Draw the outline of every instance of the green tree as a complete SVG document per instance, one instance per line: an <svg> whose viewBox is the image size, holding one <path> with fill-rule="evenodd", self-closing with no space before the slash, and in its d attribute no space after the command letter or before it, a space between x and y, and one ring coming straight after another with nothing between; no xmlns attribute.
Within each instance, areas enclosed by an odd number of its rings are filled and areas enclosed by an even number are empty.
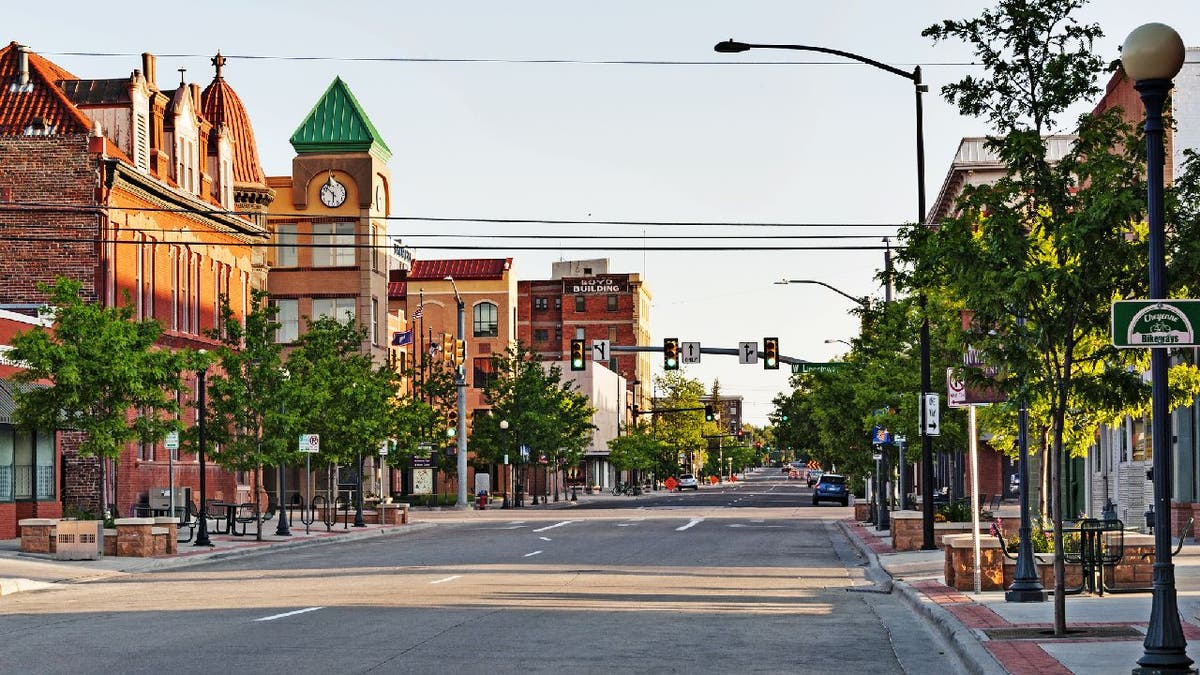
<svg viewBox="0 0 1200 675"><path fill-rule="evenodd" d="M181 371L188 366L188 355L155 346L162 330L156 320L134 320L134 310L127 296L124 304L113 308L86 301L80 296L81 284L61 277L51 286L38 286L51 300L40 312L54 321L52 330L39 326L14 336L12 358L27 363L27 369L14 376L15 381L34 385L48 380L49 385L17 389L15 419L19 426L30 428L74 429L84 433L78 454L101 458L98 490L101 510L108 511L108 496L104 490L105 460L116 461L125 445L132 442L156 443L181 426L178 417L180 408L173 393L182 388Z"/></svg>
<svg viewBox="0 0 1200 675"><path fill-rule="evenodd" d="M297 347L289 356L286 363L298 412L295 422L302 433L320 433L322 451L312 459L332 472L332 466L352 463L357 466L361 491L362 454L375 452L396 427L391 408L395 392L394 377L386 366L378 367L360 349L366 337L365 332L332 318L321 318L310 322Z"/></svg>
<svg viewBox="0 0 1200 675"><path fill-rule="evenodd" d="M670 449L664 442L650 433L646 427L639 427L626 434L609 440L608 445L610 451L609 460L618 471L649 471L654 469L660 457Z"/></svg>
<svg viewBox="0 0 1200 675"><path fill-rule="evenodd" d="M1135 406L1147 393L1135 374L1144 355L1114 350L1108 339L1109 306L1114 299L1137 297L1145 287L1147 253L1141 218L1146 198L1136 131L1115 111L1081 117L1075 125L1075 143L1060 159L1050 157L1043 139L1070 106L1096 95L1104 61L1093 52L1093 42L1103 34L1097 25L1082 25L1071 16L1082 0L1040 0L1036 2L1005 2L973 19L948 20L923 31L936 41L958 39L972 47L988 73L983 77L970 76L943 88L943 93L964 114L987 118L993 132L987 143L1005 165L1008 173L996 183L965 188L957 204L958 214L933 228L915 226L904 230L901 259L910 269L902 280L911 291L942 292L974 312L977 330L962 337L985 353L1012 397L1028 399L1032 411L1044 411L1051 434L1052 512L1055 525L1055 632L1066 632L1059 478L1071 410L1083 410L1083 420L1098 420Z"/></svg>
<svg viewBox="0 0 1200 675"><path fill-rule="evenodd" d="M282 346L275 341L277 308L269 303L267 291L255 290L243 325L232 311L227 295L221 298L221 320L219 328L209 331L209 336L220 341L221 345L216 351L218 369L207 376L207 434L214 447L219 446L221 451L213 455L214 461L230 471L252 471L256 474L255 502L257 514L262 512L260 484L263 465L285 465L297 460L299 405L294 401L289 405L292 383L281 358ZM256 520L256 539L262 539L262 520Z"/></svg>
<svg viewBox="0 0 1200 675"><path fill-rule="evenodd" d="M719 433L716 422L705 422L700 399L705 393L704 385L697 380L688 378L680 371L667 371L663 376L655 378L655 385L661 394L655 405L656 409L668 411L654 414L651 433L664 443L664 449L657 459L653 471L661 478L676 473L681 463L680 458L691 457L702 464L708 447L707 436L714 437Z"/></svg>

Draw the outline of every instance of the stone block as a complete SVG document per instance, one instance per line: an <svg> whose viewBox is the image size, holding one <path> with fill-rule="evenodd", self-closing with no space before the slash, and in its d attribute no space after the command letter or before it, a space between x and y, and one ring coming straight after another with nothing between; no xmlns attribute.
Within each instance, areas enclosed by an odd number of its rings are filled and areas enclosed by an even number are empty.
<svg viewBox="0 0 1200 675"><path fill-rule="evenodd" d="M18 526L21 534L20 551L28 553L40 553L47 554L56 552L56 526L59 519L41 518L28 518L18 521Z"/></svg>
<svg viewBox="0 0 1200 675"><path fill-rule="evenodd" d="M125 557L150 557L155 555L153 532L154 524L154 518L125 518L115 520L117 532L116 556Z"/></svg>
<svg viewBox="0 0 1200 675"><path fill-rule="evenodd" d="M154 519L156 527L161 527L168 530L166 547L166 554L176 554L178 551L178 543L177 539L178 531L178 519L171 517L157 517Z"/></svg>

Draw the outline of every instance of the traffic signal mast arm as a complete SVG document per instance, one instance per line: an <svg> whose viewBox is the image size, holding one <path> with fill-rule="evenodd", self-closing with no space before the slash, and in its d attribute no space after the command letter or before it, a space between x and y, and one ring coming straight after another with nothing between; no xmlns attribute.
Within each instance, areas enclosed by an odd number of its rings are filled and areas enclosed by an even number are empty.
<svg viewBox="0 0 1200 675"><path fill-rule="evenodd" d="M635 414L640 415L671 413L697 411L705 412L705 407L701 406L702 407L665 408L638 409Z"/></svg>
<svg viewBox="0 0 1200 675"><path fill-rule="evenodd" d="M663 352L664 348L660 346L628 346L610 345L610 352L617 352L631 353L646 352L653 353L658 352ZM710 354L738 356L740 351L736 348L701 347L700 350L701 354ZM794 357L789 357L781 354L777 357L780 363L795 364L813 363L807 360Z"/></svg>

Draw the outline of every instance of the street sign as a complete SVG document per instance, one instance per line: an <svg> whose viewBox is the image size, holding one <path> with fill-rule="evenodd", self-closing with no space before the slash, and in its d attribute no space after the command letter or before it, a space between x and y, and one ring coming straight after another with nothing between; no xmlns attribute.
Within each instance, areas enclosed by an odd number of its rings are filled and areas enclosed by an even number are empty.
<svg viewBox="0 0 1200 675"><path fill-rule="evenodd" d="M378 454L381 456L387 456L389 453L389 446L388 441L382 441Z"/></svg>
<svg viewBox="0 0 1200 675"><path fill-rule="evenodd" d="M319 434L301 434L299 437L299 452L306 453L319 453Z"/></svg>
<svg viewBox="0 0 1200 675"><path fill-rule="evenodd" d="M892 442L892 436L889 430L885 427L875 426L872 430L872 444L888 444Z"/></svg>
<svg viewBox="0 0 1200 675"><path fill-rule="evenodd" d="M880 453L874 453L872 456L874 461L880 461L883 459L883 455Z"/></svg>
<svg viewBox="0 0 1200 675"><path fill-rule="evenodd" d="M168 450L177 450L179 447L179 431L170 431L167 435L164 441L164 447Z"/></svg>
<svg viewBox="0 0 1200 675"><path fill-rule="evenodd" d="M593 361L608 361L610 352L610 341L606 339L602 340L592 340Z"/></svg>
<svg viewBox="0 0 1200 675"><path fill-rule="evenodd" d="M757 341L739 342L738 352L739 364L756 364L758 361L758 345Z"/></svg>
<svg viewBox="0 0 1200 675"><path fill-rule="evenodd" d="M687 364L697 364L701 362L701 342L681 342L682 349L681 362Z"/></svg>
<svg viewBox="0 0 1200 675"><path fill-rule="evenodd" d="M951 408L960 408L968 406L965 382L954 377L954 368L951 367L946 369L947 387L948 392L947 399L947 405Z"/></svg>
<svg viewBox="0 0 1200 675"><path fill-rule="evenodd" d="M433 493L433 470L430 468L412 468L412 494L417 495L429 495Z"/></svg>
<svg viewBox="0 0 1200 675"><path fill-rule="evenodd" d="M926 393L924 396L924 402L922 409L924 416L923 426L927 436L940 436L939 395L935 393Z"/></svg>
<svg viewBox="0 0 1200 675"><path fill-rule="evenodd" d="M845 365L839 362L805 362L803 363L795 363L791 364L791 369L793 374L818 372L833 372Z"/></svg>
<svg viewBox="0 0 1200 675"><path fill-rule="evenodd" d="M1189 347L1200 346L1195 329L1200 325L1200 300L1173 300L1132 300L1115 302L1112 306L1112 343L1119 348L1176 347Z"/></svg>
<svg viewBox="0 0 1200 675"><path fill-rule="evenodd" d="M410 467L415 469L420 468L433 468L433 459L428 455L415 455L410 458Z"/></svg>

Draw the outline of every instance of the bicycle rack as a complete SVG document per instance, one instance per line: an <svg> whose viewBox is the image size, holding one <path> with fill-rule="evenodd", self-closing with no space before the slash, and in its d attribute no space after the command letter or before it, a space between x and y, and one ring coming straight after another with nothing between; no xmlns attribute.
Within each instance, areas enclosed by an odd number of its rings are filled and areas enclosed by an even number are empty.
<svg viewBox="0 0 1200 675"><path fill-rule="evenodd" d="M333 524L336 524L337 515L337 511L341 510L343 514L344 529L349 529L349 517L354 501L343 497L339 494L336 498L334 505Z"/></svg>
<svg viewBox="0 0 1200 675"><path fill-rule="evenodd" d="M310 500L307 510L301 503L301 522L305 525L306 535L310 533L310 527L316 520L316 508L317 500L324 501L324 497L320 495L316 495Z"/></svg>

